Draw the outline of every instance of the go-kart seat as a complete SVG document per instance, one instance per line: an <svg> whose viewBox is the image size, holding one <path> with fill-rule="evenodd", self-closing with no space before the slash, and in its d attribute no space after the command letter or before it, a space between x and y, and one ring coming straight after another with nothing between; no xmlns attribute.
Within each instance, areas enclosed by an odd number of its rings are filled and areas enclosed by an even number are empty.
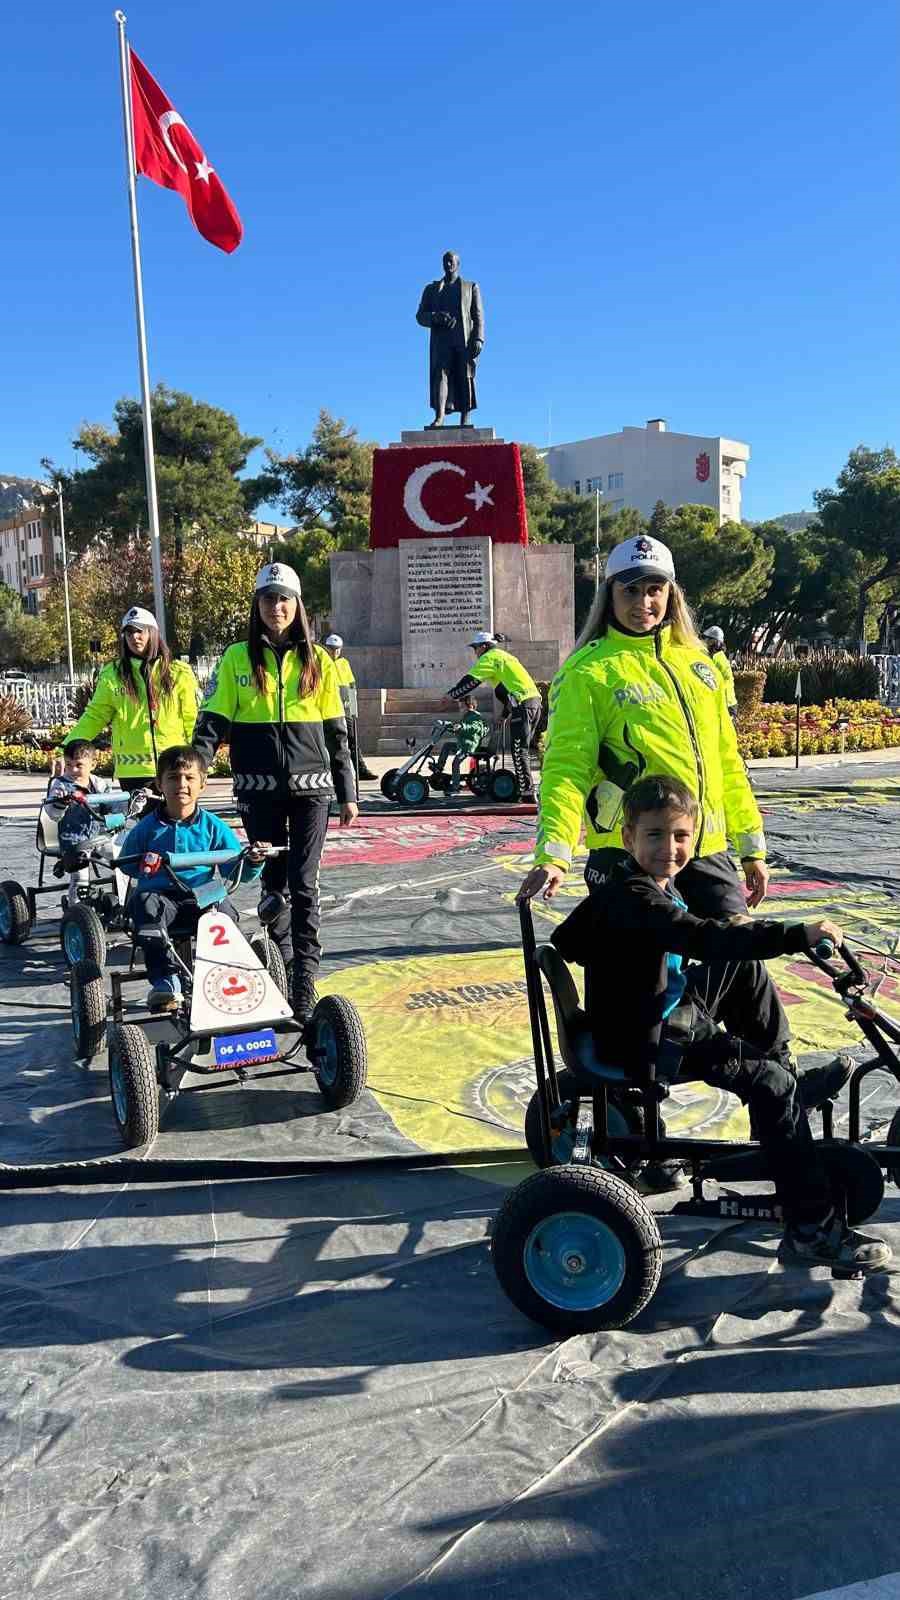
<svg viewBox="0 0 900 1600"><path fill-rule="evenodd" d="M58 831L58 821L51 813L48 807L42 803L38 816L35 842L38 852L42 855L52 858L57 858L61 855Z"/></svg>
<svg viewBox="0 0 900 1600"><path fill-rule="evenodd" d="M592 1032L585 1013L579 1004L576 986L566 963L553 944L545 943L536 947L535 960L551 991L556 1019L560 1051L565 1065L573 1071L580 1084L590 1093L598 1080L608 1084L624 1084L630 1082L623 1068L602 1063L597 1055Z"/></svg>

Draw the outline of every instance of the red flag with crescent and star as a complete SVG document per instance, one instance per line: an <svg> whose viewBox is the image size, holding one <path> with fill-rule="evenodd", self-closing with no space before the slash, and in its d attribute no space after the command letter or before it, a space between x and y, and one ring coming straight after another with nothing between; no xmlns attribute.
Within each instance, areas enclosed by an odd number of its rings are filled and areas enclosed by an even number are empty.
<svg viewBox="0 0 900 1600"><path fill-rule="evenodd" d="M485 536L502 543L528 544L524 487L520 453L516 443L492 443L442 446L438 441L432 446L397 446L374 451L370 539L370 548L396 547L400 539Z"/></svg>
<svg viewBox="0 0 900 1600"><path fill-rule="evenodd" d="M194 225L206 240L228 253L237 247L243 237L243 228L236 208L193 133L134 51L130 49L130 69L133 129L137 171L162 186L179 192L184 199Z"/></svg>

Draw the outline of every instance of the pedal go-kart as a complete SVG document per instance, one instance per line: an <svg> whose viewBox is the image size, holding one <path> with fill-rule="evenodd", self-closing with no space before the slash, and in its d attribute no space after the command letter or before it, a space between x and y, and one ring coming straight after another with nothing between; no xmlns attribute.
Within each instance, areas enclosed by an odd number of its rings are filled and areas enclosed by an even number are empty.
<svg viewBox="0 0 900 1600"><path fill-rule="evenodd" d="M625 1176L636 1161L680 1160L691 1172L692 1198L673 1205L671 1215L778 1220L781 1214L774 1192L745 1194L724 1185L770 1180L769 1166L757 1142L664 1136L660 1124L660 1101L667 1091L650 1070L642 1088L632 1089L623 1069L601 1062L570 971L552 944L536 944L530 905L521 903L520 914L537 1088L526 1113L526 1142L539 1171L510 1191L497 1215L492 1232L492 1258L499 1285L522 1313L555 1333L570 1334L624 1327L649 1303L660 1281L663 1248L656 1215ZM832 1103L822 1108L823 1148L838 1213L853 1227L876 1213L884 1194L883 1168L900 1185L900 1109L891 1121L887 1145L860 1142L860 1084L874 1069L888 1070L900 1083L900 1026L871 1003L869 977L845 944L838 952L823 944L809 958L827 976L876 1054L857 1066L849 1082L849 1138L834 1139ZM556 1070L543 983L550 989L564 1070Z"/></svg>
<svg viewBox="0 0 900 1600"><path fill-rule="evenodd" d="M104 973L95 961L83 960L72 966L70 1004L76 1056L87 1066L107 1047L110 1090L116 1125L126 1148L149 1144L158 1135L161 1091L168 1104L180 1094L213 1086L211 1081L182 1088L182 1080L188 1071L220 1082L227 1073L244 1082L250 1068L273 1064L271 1071L253 1073L255 1079L312 1071L327 1108L338 1109L353 1103L365 1088L367 1069L366 1042L359 1013L349 1000L336 994L321 997L300 1036L288 998L284 961L265 924L249 941L231 918L217 910L222 900L240 882L240 872L228 885L218 878L192 891L199 918L193 936L172 939L165 929L156 930L160 943L176 960L183 988L179 1010L162 1015L142 1012L125 1019L123 991L127 984L148 981L143 965L110 972L111 1000L107 996ZM232 865L247 856L246 848L237 859L233 851L160 855L160 868L178 888L190 893L178 874L191 867ZM151 1043L144 1025L161 1021L174 1025L175 1035ZM306 1060L295 1060L302 1047Z"/></svg>
<svg viewBox="0 0 900 1600"><path fill-rule="evenodd" d="M426 742L413 751L402 766L385 772L380 781L381 792L387 798L406 806L417 807L428 803L430 791L449 793L451 780L450 773L438 769L440 747L453 733L454 723L444 720L435 721ZM508 753L508 729L505 721L501 722L497 751L485 744L469 759L473 764L464 781L470 792L480 798L488 798L500 804L513 804L519 797L519 786L514 770L506 765Z"/></svg>
<svg viewBox="0 0 900 1600"><path fill-rule="evenodd" d="M37 918L38 896L61 893L61 919L59 933L61 950L69 966L79 959L90 959L102 967L106 960L108 932L121 931L126 925L125 903L129 882L110 859L85 851L89 881L76 887L74 897L67 881L64 891L59 879L68 879L68 869L63 865L58 822L44 801L39 812L35 842L39 857L37 884L25 886L14 880L0 881L0 941L10 945L21 945L29 938ZM99 794L78 794L79 802L102 816L107 833L114 834L127 826L133 797L125 791L111 790ZM46 881L48 862L55 861L52 881Z"/></svg>

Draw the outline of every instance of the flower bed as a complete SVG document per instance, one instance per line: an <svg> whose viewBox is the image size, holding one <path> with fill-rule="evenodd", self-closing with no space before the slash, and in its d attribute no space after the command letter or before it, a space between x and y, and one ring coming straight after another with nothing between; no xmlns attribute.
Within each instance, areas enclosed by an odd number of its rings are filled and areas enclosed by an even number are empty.
<svg viewBox="0 0 900 1600"><path fill-rule="evenodd" d="M800 724L800 754L818 754L876 750L900 746L900 717L876 701L835 700L820 706L801 707ZM739 749L745 759L793 755L795 748L796 706L782 703L764 704L738 720L737 731ZM840 722L847 724L842 732Z"/></svg>
<svg viewBox="0 0 900 1600"><path fill-rule="evenodd" d="M52 755L60 753L58 745L41 743L39 746L0 742L0 771L49 772ZM228 747L221 747L209 771L209 777L231 777ZM100 751L94 771L102 776L111 777L113 773L113 758L110 751Z"/></svg>

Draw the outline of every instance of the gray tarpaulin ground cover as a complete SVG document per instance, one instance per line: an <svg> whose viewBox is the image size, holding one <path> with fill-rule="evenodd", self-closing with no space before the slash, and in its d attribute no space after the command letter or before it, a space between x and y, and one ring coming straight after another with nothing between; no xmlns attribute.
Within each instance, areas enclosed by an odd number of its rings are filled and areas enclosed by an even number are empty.
<svg viewBox="0 0 900 1600"><path fill-rule="evenodd" d="M0 1595L280 1600L303 1595L380 1600L396 1593L548 1600L575 1587L597 1596L791 1600L900 1568L896 1491L897 1277L848 1284L778 1266L774 1229L665 1220L666 1277L647 1313L623 1333L556 1343L520 1317L498 1291L485 1242L491 1217L522 1165L353 1172L353 1158L415 1150L409 1101L435 1099L436 1146L463 1148L480 1136L514 1152L513 1108L522 1101L517 1058L507 1099L430 1088L443 1067L418 1055L383 1061L387 1026L372 1000L372 1092L347 1112L327 1117L308 1076L182 1097L167 1116L154 1156L195 1161L197 1182L89 1185L0 1192L0 1325L3 1329ZM513 887L531 832L526 820L406 829L401 849L390 844L391 817L373 821L369 851L334 853L324 873L325 935L334 987L356 975L363 995L384 993L441 1039L483 1040L487 1057L516 977ZM900 783L883 769L866 775L766 776L760 794L777 863L772 915L836 910L859 935L884 948L897 921ZM49 916L22 951L0 950L0 1162L25 1165L116 1155L103 1063L86 1072L72 1062L64 971ZM318 1177L207 1181L204 1159L330 1157L335 1168ZM802 1055L812 1060L841 1016L825 994L783 972ZM29 829L12 823L0 829L4 876L27 877L33 866ZM882 1126L900 1099L890 1079L873 1076L866 1126ZM890 1184L877 1222L900 1254L900 1193ZM508 978L477 986L508 953Z"/></svg>

